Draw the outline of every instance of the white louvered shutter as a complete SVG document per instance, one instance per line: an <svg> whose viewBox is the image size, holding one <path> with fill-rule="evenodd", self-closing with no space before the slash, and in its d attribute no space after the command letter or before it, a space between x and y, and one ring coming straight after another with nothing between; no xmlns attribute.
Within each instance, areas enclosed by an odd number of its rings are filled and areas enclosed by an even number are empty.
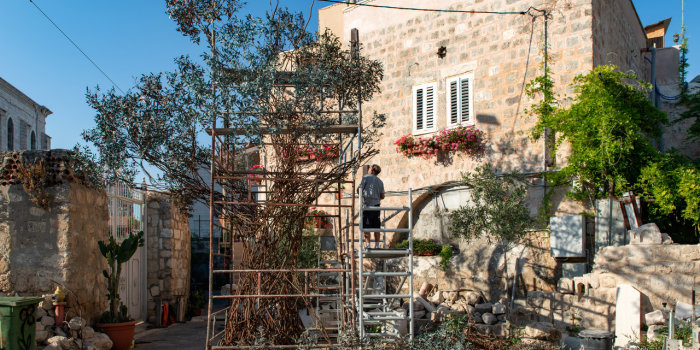
<svg viewBox="0 0 700 350"><path fill-rule="evenodd" d="M448 79L447 82L447 122L448 126L453 126L463 124L472 124L471 107L471 76L462 76Z"/></svg>
<svg viewBox="0 0 700 350"><path fill-rule="evenodd" d="M459 87L459 81L455 79L449 82L449 99L448 103L449 107L449 120L448 124L453 125L459 124L460 121L459 116L460 116L459 109L459 93L458 95Z"/></svg>
<svg viewBox="0 0 700 350"><path fill-rule="evenodd" d="M420 133L433 131L435 128L435 112L436 108L435 104L436 84L432 83L419 86L413 88L414 108L414 121L413 119L414 132Z"/></svg>
<svg viewBox="0 0 700 350"><path fill-rule="evenodd" d="M415 127L416 131L422 131L424 128L424 88L418 88L415 92L415 98L416 102L415 111L416 114L415 119Z"/></svg>
<svg viewBox="0 0 700 350"><path fill-rule="evenodd" d="M425 130L429 130L434 129L435 125L434 120L434 93L435 87L431 85L426 87L425 106Z"/></svg>
<svg viewBox="0 0 700 350"><path fill-rule="evenodd" d="M460 79L460 97L461 117L459 122L462 123L464 122L469 123L471 122L470 117L470 79L467 77Z"/></svg>

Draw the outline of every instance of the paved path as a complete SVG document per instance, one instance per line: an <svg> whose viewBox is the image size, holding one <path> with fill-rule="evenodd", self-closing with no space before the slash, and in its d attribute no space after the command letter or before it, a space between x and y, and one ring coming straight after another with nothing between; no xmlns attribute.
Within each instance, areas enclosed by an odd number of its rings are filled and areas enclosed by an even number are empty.
<svg viewBox="0 0 700 350"><path fill-rule="evenodd" d="M206 316L202 317L194 318L190 321L185 323L177 323L165 328L155 328L144 331L135 335L135 349L144 350L205 350L206 326Z"/></svg>

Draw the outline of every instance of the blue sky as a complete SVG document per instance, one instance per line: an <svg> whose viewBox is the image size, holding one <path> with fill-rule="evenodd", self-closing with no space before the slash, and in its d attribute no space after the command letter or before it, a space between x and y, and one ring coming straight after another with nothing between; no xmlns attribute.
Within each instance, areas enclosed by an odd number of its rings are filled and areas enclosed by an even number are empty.
<svg viewBox="0 0 700 350"><path fill-rule="evenodd" d="M0 76L32 98L54 112L47 120L47 132L52 138L52 148L72 148L80 139L81 130L92 127L94 113L85 103L85 89L97 86L111 88L111 83L74 48L33 5L29 0L0 0ZM172 59L182 54L198 55L201 50L175 30L175 26L165 12L165 0L125 0L111 1L77 0L69 1L33 0L124 90L128 89L141 73L165 71L173 69ZM681 0L633 0L643 24L648 25L669 17L673 17L666 40L671 44L672 34L680 31L681 17ZM700 14L700 0L685 0L685 15L690 47L690 78L700 74L700 23L696 20ZM309 13L312 0L280 0L280 5ZM261 15L269 8L269 1L257 0L246 6L245 11ZM317 9L326 6L324 2L316 1L309 29L317 28ZM438 1L434 1L432 6L437 6Z"/></svg>

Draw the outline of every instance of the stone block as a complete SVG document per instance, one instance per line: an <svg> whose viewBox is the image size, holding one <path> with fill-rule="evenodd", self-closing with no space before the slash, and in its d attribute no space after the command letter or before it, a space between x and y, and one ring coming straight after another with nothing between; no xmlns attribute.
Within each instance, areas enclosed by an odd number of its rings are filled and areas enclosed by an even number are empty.
<svg viewBox="0 0 700 350"><path fill-rule="evenodd" d="M625 284L618 286L616 301L615 324L615 346L625 348L630 342L640 338L641 334L641 293L631 285Z"/></svg>
<svg viewBox="0 0 700 350"><path fill-rule="evenodd" d="M678 301L675 306L674 318L678 320L686 320L691 318L693 313L693 306L690 304Z"/></svg>
<svg viewBox="0 0 700 350"><path fill-rule="evenodd" d="M658 325L665 325L668 321L668 315L661 310L657 310L652 312L648 313L645 314L645 323L647 326Z"/></svg>
<svg viewBox="0 0 700 350"><path fill-rule="evenodd" d="M480 303L482 304L477 304L473 307L475 307L475 311L483 314L484 313L491 313L491 312L493 308L493 304L489 303Z"/></svg>
<svg viewBox="0 0 700 350"><path fill-rule="evenodd" d="M475 305L481 302L482 301L482 297L480 293L472 291L469 291L465 293L464 294L465 299L469 305Z"/></svg>
<svg viewBox="0 0 700 350"><path fill-rule="evenodd" d="M651 325L648 327L647 334L647 340L649 341L653 341L659 338L663 335L661 331L666 326L664 325Z"/></svg>
<svg viewBox="0 0 700 350"><path fill-rule="evenodd" d="M41 318L39 322L42 326L47 327L52 327L55 325L55 321L53 317L47 316L45 316Z"/></svg>
<svg viewBox="0 0 700 350"><path fill-rule="evenodd" d="M433 312L437 310L437 308L431 303L424 299L420 297L416 297L415 300L422 305L424 309L428 312Z"/></svg>
<svg viewBox="0 0 700 350"><path fill-rule="evenodd" d="M439 291L436 291L433 295L428 298L429 301L434 304L441 304L445 299L443 295L443 292Z"/></svg>
<svg viewBox="0 0 700 350"><path fill-rule="evenodd" d="M498 315L505 314L506 312L506 307L504 304L500 303L495 303L492 308L492 312L494 315Z"/></svg>
<svg viewBox="0 0 700 350"><path fill-rule="evenodd" d="M528 324L525 328L525 333L526 337L533 339L537 339L550 341L557 342L561 337L561 333L552 323L544 322L533 322Z"/></svg>
<svg viewBox="0 0 700 350"><path fill-rule="evenodd" d="M560 278L558 282L557 283L557 289L560 293L567 294L573 294L575 293L574 284L573 280L568 278Z"/></svg>
<svg viewBox="0 0 700 350"><path fill-rule="evenodd" d="M106 334L102 333L95 332L93 337L87 340L85 340L85 344L93 347L98 350L110 350L114 344L111 340Z"/></svg>
<svg viewBox="0 0 700 350"><path fill-rule="evenodd" d="M635 229L629 231L630 243L632 245L640 245L659 244L663 244L663 238L659 228L655 223L649 223L641 226Z"/></svg>
<svg viewBox="0 0 700 350"><path fill-rule="evenodd" d="M497 317L493 314L489 312L487 312L482 314L482 319L485 324L492 325L496 323L497 321Z"/></svg>

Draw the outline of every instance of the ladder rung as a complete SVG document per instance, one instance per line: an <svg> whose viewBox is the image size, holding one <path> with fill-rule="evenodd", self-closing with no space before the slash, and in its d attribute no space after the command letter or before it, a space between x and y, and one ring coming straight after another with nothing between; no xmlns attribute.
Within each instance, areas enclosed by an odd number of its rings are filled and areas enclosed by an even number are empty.
<svg viewBox="0 0 700 350"><path fill-rule="evenodd" d="M364 320L377 321L400 320L410 320L410 317L406 316L388 316L386 317L382 316L380 317L376 317L364 318Z"/></svg>
<svg viewBox="0 0 700 350"><path fill-rule="evenodd" d="M412 274L409 272L362 272L362 276L409 276Z"/></svg>
<svg viewBox="0 0 700 350"><path fill-rule="evenodd" d="M406 232L410 232L410 229L406 228L396 229L382 229L372 228L369 228L360 230L362 232Z"/></svg>
<svg viewBox="0 0 700 350"><path fill-rule="evenodd" d="M397 207L366 207L361 210L366 211L375 211L394 210L410 210L410 208L406 206L399 206Z"/></svg>
<svg viewBox="0 0 700 350"><path fill-rule="evenodd" d="M372 294L368 295L364 295L361 297L366 298L374 298L378 299L391 298L408 298L411 296L408 294Z"/></svg>
<svg viewBox="0 0 700 350"><path fill-rule="evenodd" d="M313 287L313 289L320 290L328 290L337 289L341 288L341 285L337 284L338 285L325 285Z"/></svg>
<svg viewBox="0 0 700 350"><path fill-rule="evenodd" d="M393 311L385 312L387 311L365 311L364 313L363 311L363 316L392 316L401 317L405 317L407 316L403 316L397 315L397 313Z"/></svg>

